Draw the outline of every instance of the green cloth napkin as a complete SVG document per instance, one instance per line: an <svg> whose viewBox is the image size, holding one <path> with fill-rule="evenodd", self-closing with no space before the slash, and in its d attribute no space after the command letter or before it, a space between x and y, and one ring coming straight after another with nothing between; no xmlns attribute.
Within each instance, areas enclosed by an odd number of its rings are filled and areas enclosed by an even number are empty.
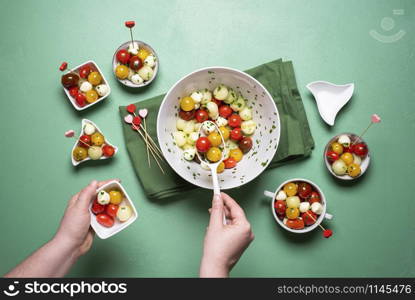
<svg viewBox="0 0 415 300"><path fill-rule="evenodd" d="M314 143L300 95L297 86L292 61L284 62L280 59L253 68L246 71L264 85L272 96L278 108L281 121L281 136L277 152L268 168L274 168L288 162L309 156L314 147ZM135 171L148 198L153 199L161 199L174 196L186 190L197 188L183 179L170 168L166 162L162 164L166 174L161 173L154 160L151 161L151 168L148 167L146 145L124 120L126 113L126 106L120 106L119 108L127 149ZM156 126L157 116L159 107L165 95L164 94L146 100L135 103L138 108L147 108L149 113L146 119L147 132L157 141Z"/></svg>

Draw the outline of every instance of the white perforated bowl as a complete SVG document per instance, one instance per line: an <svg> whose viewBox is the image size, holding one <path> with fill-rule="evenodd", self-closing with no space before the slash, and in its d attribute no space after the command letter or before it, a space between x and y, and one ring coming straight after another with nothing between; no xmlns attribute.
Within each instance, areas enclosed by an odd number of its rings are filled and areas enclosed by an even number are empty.
<svg viewBox="0 0 415 300"><path fill-rule="evenodd" d="M178 115L179 99L190 94L197 89L206 89L212 90L219 84L227 85L244 96L248 101L248 105L253 107L253 119L257 124L257 128L253 136L253 147L233 169L228 169L219 175L220 189L229 189L238 187L249 182L261 174L266 168L276 153L280 137L280 120L277 108L271 96L264 86L251 76L241 71L225 67L208 67L193 72L180 79L168 92L164 98L159 110L157 122L157 133L159 144L164 156L171 167L184 179L193 184L203 188L212 189L212 183L210 171L204 170L198 163L186 161L182 156L183 150L175 145L172 134L176 131L176 122Z"/></svg>

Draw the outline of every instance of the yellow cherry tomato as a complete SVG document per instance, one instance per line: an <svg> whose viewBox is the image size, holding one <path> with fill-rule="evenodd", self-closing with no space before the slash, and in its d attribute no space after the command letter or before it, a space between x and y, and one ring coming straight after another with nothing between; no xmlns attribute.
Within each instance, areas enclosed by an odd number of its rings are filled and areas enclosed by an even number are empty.
<svg viewBox="0 0 415 300"><path fill-rule="evenodd" d="M117 205L121 203L123 197L121 192L118 190L111 190L109 193L110 198L110 202L111 204L115 204Z"/></svg>
<svg viewBox="0 0 415 300"><path fill-rule="evenodd" d="M238 148L237 148L230 150L229 155L229 156L236 160L236 162L238 162L242 160L243 156L243 152Z"/></svg>
<svg viewBox="0 0 415 300"><path fill-rule="evenodd" d="M288 219L295 219L299 217L299 213L300 213L298 208L294 207L290 207L286 209L286 215Z"/></svg>
<svg viewBox="0 0 415 300"><path fill-rule="evenodd" d="M332 143L331 147L333 151L339 155L341 155L343 152L343 147L340 143L336 142Z"/></svg>
<svg viewBox="0 0 415 300"><path fill-rule="evenodd" d="M127 66L123 65L118 65L116 68L115 73L116 77L120 79L126 79L128 77L129 73L129 68Z"/></svg>
<svg viewBox="0 0 415 300"><path fill-rule="evenodd" d="M352 177L356 177L360 175L361 171L361 169L359 165L354 163L351 163L348 167L347 171L348 175Z"/></svg>
<svg viewBox="0 0 415 300"><path fill-rule="evenodd" d="M225 170L225 166L224 162L222 162L218 165L217 170L217 172L218 174L223 172Z"/></svg>
<svg viewBox="0 0 415 300"><path fill-rule="evenodd" d="M353 154L349 153L350 152L346 152L342 154L340 158L347 164L345 165L349 165L353 163L354 159Z"/></svg>
<svg viewBox="0 0 415 300"><path fill-rule="evenodd" d="M291 196L295 196L297 194L298 186L294 183L290 182L290 183L285 184L283 188L284 192L290 197Z"/></svg>
<svg viewBox="0 0 415 300"><path fill-rule="evenodd" d="M101 77L100 73L96 72L91 72L88 76L88 81L93 85L98 85L100 84L102 80L102 75Z"/></svg>
<svg viewBox="0 0 415 300"><path fill-rule="evenodd" d="M222 143L222 140L220 134L216 132L213 132L209 134L208 137L207 137L211 144L211 146L217 147L218 146Z"/></svg>
<svg viewBox="0 0 415 300"><path fill-rule="evenodd" d="M150 55L150 52L147 50L143 48L140 48L137 55L140 59L142 61L144 61L147 57L148 56Z"/></svg>
<svg viewBox="0 0 415 300"><path fill-rule="evenodd" d="M180 102L180 106L183 111L192 111L194 109L195 105L194 100L190 97L183 97Z"/></svg>
<svg viewBox="0 0 415 300"><path fill-rule="evenodd" d="M96 101L98 99L98 95L96 91L94 90L90 90L86 92L86 100L88 103L92 103Z"/></svg>
<svg viewBox="0 0 415 300"><path fill-rule="evenodd" d="M219 148L215 147L211 147L206 154L207 159L212 162L216 162L220 160L222 156L222 152Z"/></svg>
<svg viewBox="0 0 415 300"><path fill-rule="evenodd" d="M76 161L80 161L86 159L87 155L87 151L86 148L78 146L77 148L76 146L73 152L73 157Z"/></svg>
<svg viewBox="0 0 415 300"><path fill-rule="evenodd" d="M225 141L229 139L230 133L229 129L224 126L220 126L222 127L219 127L219 129Z"/></svg>
<svg viewBox="0 0 415 300"><path fill-rule="evenodd" d="M97 146L101 146L103 145L105 141L104 137L101 133L97 132L95 132L95 133L91 135L91 141L93 144L93 145Z"/></svg>

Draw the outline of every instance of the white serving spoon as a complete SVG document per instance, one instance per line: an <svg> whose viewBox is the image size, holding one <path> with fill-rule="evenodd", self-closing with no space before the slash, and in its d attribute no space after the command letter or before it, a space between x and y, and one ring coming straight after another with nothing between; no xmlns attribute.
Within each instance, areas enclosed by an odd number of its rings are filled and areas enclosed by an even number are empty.
<svg viewBox="0 0 415 300"><path fill-rule="evenodd" d="M221 197L221 195L218 177L217 170L218 165L224 160L224 154L227 150L225 141L223 136L216 123L213 122L209 120L202 122L202 126L200 126L199 133L199 137L204 136L205 136L204 132L203 131L203 124L208 123L209 123L213 124L220 135L222 140L223 147L221 159L215 163L209 162L206 158L202 158L196 148L196 154L199 159L201 163L203 163L209 167L210 168L212 180L214 195ZM223 224L225 225L227 224L226 220L225 211L223 213Z"/></svg>

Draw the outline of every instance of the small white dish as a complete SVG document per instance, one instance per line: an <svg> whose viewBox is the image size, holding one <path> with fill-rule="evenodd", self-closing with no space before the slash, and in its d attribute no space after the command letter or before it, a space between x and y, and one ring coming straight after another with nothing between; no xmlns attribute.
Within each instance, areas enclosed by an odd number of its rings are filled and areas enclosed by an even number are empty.
<svg viewBox="0 0 415 300"><path fill-rule="evenodd" d="M354 84L352 83L347 84L343 85L338 85L325 81L317 81L309 83L306 87L308 88L315 98L320 115L322 118L328 125L333 126L335 121L336 116L341 109L351 98L353 94L354 90Z"/></svg>
<svg viewBox="0 0 415 300"><path fill-rule="evenodd" d="M113 56L112 64L113 70L114 75L117 79L120 82L124 85L133 88L138 88L146 86L150 84L156 77L158 73L159 63L159 59L154 49L149 45L141 41L135 40L133 42L137 43L139 47L139 48L143 48L147 50L155 57L156 61L154 68L153 67L154 72L153 76L151 79L140 84L136 84L132 82L128 79L119 79L119 78L115 76L115 70L118 64L116 56L118 51L122 49L128 49L128 47L131 43L131 41L126 42L121 45L115 52Z"/></svg>
<svg viewBox="0 0 415 300"><path fill-rule="evenodd" d="M324 219L331 220L334 216L326 212L327 205L326 198L323 193L319 186L313 182L309 180L301 178L294 178L285 181L273 192L268 191L264 191L264 195L272 199L271 204L271 208L274 218L280 226L288 231L299 234L304 233L310 232L316 228L321 224ZM313 188L315 190L319 193L321 199L321 203L323 207L323 211L318 217L316 222L310 226L307 226L302 229L292 229L286 226L283 222L278 216L275 211L274 204L276 200L276 196L279 191L284 187L284 185L290 182L300 182L304 182L309 183Z"/></svg>
<svg viewBox="0 0 415 300"><path fill-rule="evenodd" d="M97 190L97 194L102 190L116 189L120 190L123 194L124 198L120 204L120 206L124 204L130 206L133 212L132 216L125 222L120 222L116 217L113 226L109 228L103 226L99 224L96 220L96 216L92 213L91 209L92 205L92 201L90 206L91 222L91 226L94 230L99 238L106 239L114 235L123 230L134 222L138 217L136 209L131 199L122 185L118 181L114 180L102 186Z"/></svg>
<svg viewBox="0 0 415 300"><path fill-rule="evenodd" d="M86 161L88 161L92 159L89 157L81 161L76 161L73 157L73 153L74 149L78 146L80 137L84 134L84 129L86 124L89 123L93 125L96 129L96 131L97 131L103 135L105 139L105 144L107 144L113 147L114 149L114 155L110 157L106 157L103 154L99 160L101 160L108 159L114 157L118 151L118 147L115 146L109 142L107 138L103 133L98 127L96 124L91 121L87 119L83 119L81 123L81 130L80 134L75 143L71 151L71 156L72 166L76 166Z"/></svg>
<svg viewBox="0 0 415 300"><path fill-rule="evenodd" d="M367 147L367 143L357 135L352 133L342 133L338 135L337 135L330 140L327 144L323 153L323 158L326 166L330 173L335 177L342 180L354 180L360 177L365 173L369 166L370 162L370 155L369 146L368 148L368 152L366 156L362 161L360 165L361 171L360 175L355 177L352 177L347 174L343 175L339 175L335 174L328 159L326 154L329 150L332 143L338 140L338 138L342 135L348 135L350 138L352 143L356 141L356 143L364 143Z"/></svg>
<svg viewBox="0 0 415 300"><path fill-rule="evenodd" d="M107 85L108 89L108 93L104 96L101 97L94 102L86 105L82 107L79 106L74 98L69 94L69 90L67 88L63 87L65 93L73 106L76 110L81 111L86 109L102 101L110 95L111 91L111 89L101 70L95 62L91 60L88 61L78 66L67 72L66 73L74 72L78 74L79 76L79 69L85 65L90 64L99 72L102 77L102 83L100 84L104 84Z"/></svg>

